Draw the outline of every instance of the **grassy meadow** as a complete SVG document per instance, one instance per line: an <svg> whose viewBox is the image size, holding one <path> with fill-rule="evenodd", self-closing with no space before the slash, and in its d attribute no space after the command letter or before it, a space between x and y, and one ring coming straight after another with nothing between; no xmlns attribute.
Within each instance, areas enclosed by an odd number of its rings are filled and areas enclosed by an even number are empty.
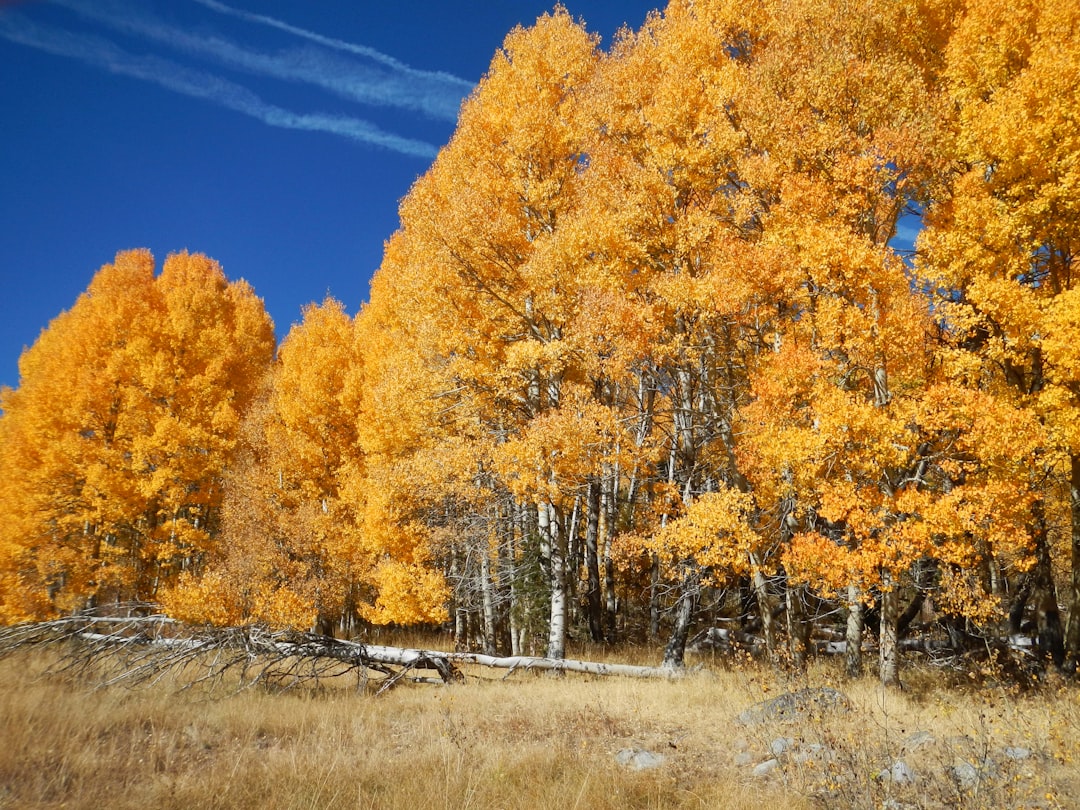
<svg viewBox="0 0 1080 810"><path fill-rule="evenodd" d="M43 674L51 659L45 652L18 652L0 661L0 808L591 808L895 808L1072 808L1080 801L1080 691L1065 687L1023 692L1005 686L944 684L941 672L908 668L904 692L883 692L873 679L845 682L824 662L796 682L751 663L737 667L709 659L694 674L674 682L470 670L465 685L404 684L376 698L350 682L306 692L182 688L177 679L138 689L102 688L63 675ZM793 689L832 685L849 696L851 710L743 726L736 716L751 705ZM664 757L655 767L636 769L625 761L638 749ZM652 663L651 654L630 651L601 657L632 663Z"/></svg>

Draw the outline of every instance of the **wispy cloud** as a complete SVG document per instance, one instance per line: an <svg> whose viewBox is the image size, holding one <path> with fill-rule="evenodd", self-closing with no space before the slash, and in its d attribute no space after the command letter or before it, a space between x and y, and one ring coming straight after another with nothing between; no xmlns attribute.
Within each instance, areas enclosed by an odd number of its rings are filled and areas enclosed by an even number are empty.
<svg viewBox="0 0 1080 810"><path fill-rule="evenodd" d="M224 66L257 75L295 82L307 83L359 103L415 111L434 118L449 121L456 120L462 98L471 88L471 83L446 73L417 70L374 49L323 36L264 15L253 14L210 0L194 0L213 11L288 32L310 44L271 53L258 51L219 36L196 35L161 21L146 11L146 6L114 0L51 0L55 4L65 7L89 19L127 34L151 40L191 55L212 60Z"/></svg>
<svg viewBox="0 0 1080 810"><path fill-rule="evenodd" d="M275 18L234 8L215 0L193 0L197 3L220 13L250 22L264 25L292 34L309 41L334 49L369 58L385 66L415 78L443 83L463 94L470 92L475 83L446 72L417 70L398 60L375 49L319 34L290 24Z"/></svg>
<svg viewBox="0 0 1080 810"><path fill-rule="evenodd" d="M18 12L6 11L0 14L0 36L10 41L60 56L74 58L114 73L147 81L181 94L206 100L220 106L252 117L268 125L288 129L326 132L362 143L380 146L404 154L424 158L432 158L437 151L433 144L388 132L362 119L347 116L299 113L268 103L244 86L207 72L189 68L173 61L152 55L134 55L103 38L38 23Z"/></svg>

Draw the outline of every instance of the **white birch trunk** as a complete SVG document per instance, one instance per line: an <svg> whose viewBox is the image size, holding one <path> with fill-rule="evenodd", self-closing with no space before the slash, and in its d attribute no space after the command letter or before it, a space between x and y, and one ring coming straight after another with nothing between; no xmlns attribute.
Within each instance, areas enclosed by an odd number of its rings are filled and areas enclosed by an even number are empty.
<svg viewBox="0 0 1080 810"><path fill-rule="evenodd" d="M491 573L491 550L485 542L480 549L480 569L483 625L483 650L485 654L493 655L496 651L496 621L494 605L493 584Z"/></svg>
<svg viewBox="0 0 1080 810"><path fill-rule="evenodd" d="M538 525L541 538L545 540L549 554L550 609L547 657L554 659L564 658L565 653L567 605L565 582L565 539L559 529L557 511L553 505L547 502L541 502L538 507Z"/></svg>
<svg viewBox="0 0 1080 810"><path fill-rule="evenodd" d="M847 674L851 677L857 677L861 674L862 664L861 650L864 625L864 610L859 589L856 585L849 585L847 590L848 614L846 629L845 662Z"/></svg>

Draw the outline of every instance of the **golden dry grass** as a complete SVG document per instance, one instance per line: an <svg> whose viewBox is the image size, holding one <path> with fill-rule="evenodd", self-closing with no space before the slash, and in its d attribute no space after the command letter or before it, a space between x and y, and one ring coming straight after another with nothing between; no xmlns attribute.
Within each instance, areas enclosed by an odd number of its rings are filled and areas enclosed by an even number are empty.
<svg viewBox="0 0 1080 810"><path fill-rule="evenodd" d="M1080 792L1080 705L1075 689L1043 694L1016 694L1004 689L945 689L932 674L911 673L906 693L883 693L871 680L835 684L851 698L852 711L785 724L738 725L737 713L758 701L789 689L829 684L832 670L820 668L795 683L755 666L736 670L715 667L678 682L588 678L472 671L465 686L404 685L376 699L348 688L301 694L177 692L175 682L136 691L96 689L55 676L41 677L45 655L26 653L0 660L0 807L23 808L650 808L843 808L918 807L1072 807ZM616 754L624 748L648 749L666 757L659 768L635 771L618 764ZM751 775L779 738L792 739L792 749L768 777ZM985 766L986 780L962 790L949 770L968 760ZM876 777L899 757L915 772L915 784L901 786ZM1015 761L1002 753L1009 745L1032 753ZM934 739L912 750L912 735L921 730Z"/></svg>

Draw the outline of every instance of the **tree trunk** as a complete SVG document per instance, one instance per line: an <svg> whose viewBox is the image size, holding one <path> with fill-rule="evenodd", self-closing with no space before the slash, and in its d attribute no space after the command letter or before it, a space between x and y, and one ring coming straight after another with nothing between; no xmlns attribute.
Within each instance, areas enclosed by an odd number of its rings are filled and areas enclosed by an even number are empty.
<svg viewBox="0 0 1080 810"><path fill-rule="evenodd" d="M879 648L879 676L883 686L900 686L900 649L898 641L898 622L899 614L898 605L899 595L891 575L885 573L883 577L881 598Z"/></svg>
<svg viewBox="0 0 1080 810"><path fill-rule="evenodd" d="M661 574L659 554L653 553L650 556L649 616L649 640L655 640L659 639L661 610L660 606Z"/></svg>
<svg viewBox="0 0 1080 810"><path fill-rule="evenodd" d="M511 641L511 651L513 655L521 655L525 653L531 623L527 581L530 575L526 569L531 542L530 537L535 537L533 522L536 517L537 511L515 501L513 507L515 525L511 530L508 554L508 575L510 594L509 618Z"/></svg>
<svg viewBox="0 0 1080 810"><path fill-rule="evenodd" d="M461 570L461 565L457 549L451 552L450 575L453 585L453 608L455 648L459 650L467 649L467 612L462 599Z"/></svg>
<svg viewBox="0 0 1080 810"><path fill-rule="evenodd" d="M607 641L612 642L616 639L617 628L616 624L618 608L615 585L614 562L612 556L612 541L615 531L615 522L618 480L615 476L611 476L610 491L608 486L602 486L601 514L603 521L601 528L603 543L605 614L606 621L605 636Z"/></svg>
<svg viewBox="0 0 1080 810"><path fill-rule="evenodd" d="M1010 636L1020 636L1024 631L1023 616L1034 586L1034 572L1029 570L1023 574L1008 611L1009 631Z"/></svg>
<svg viewBox="0 0 1080 810"><path fill-rule="evenodd" d="M750 559L752 574L752 585L762 623L762 633L765 641L766 653L771 661L775 661L776 655L775 633L771 602L768 594L767 581L761 569L760 563L755 553L750 553Z"/></svg>
<svg viewBox="0 0 1080 810"><path fill-rule="evenodd" d="M567 627L577 627L581 620L581 605L578 598L579 590L579 573L583 568L584 557L581 540L578 530L581 514L581 497L574 499L573 506L569 517L561 528L565 541L566 551L563 562L565 595L567 615L566 621Z"/></svg>
<svg viewBox="0 0 1080 810"><path fill-rule="evenodd" d="M846 627L846 640L845 659L846 671L849 677L855 678L860 676L862 672L862 659L861 652L864 627L864 608L858 587L854 585L849 585L847 594L848 608L848 615Z"/></svg>
<svg viewBox="0 0 1080 810"><path fill-rule="evenodd" d="M555 506L543 501L538 507L538 524L542 540L546 542L549 554L550 608L547 654L547 658L558 659L565 657L567 602L565 581L566 567L566 540L558 524L558 514Z"/></svg>
<svg viewBox="0 0 1080 810"><path fill-rule="evenodd" d="M1075 673L1080 665L1080 456L1072 455L1070 461L1071 544L1071 575L1065 645L1066 650L1065 671L1070 674Z"/></svg>
<svg viewBox="0 0 1080 810"><path fill-rule="evenodd" d="M1065 658L1064 635L1061 622L1050 554L1047 522L1045 514L1045 505L1042 500L1037 500L1032 507L1033 519L1033 537L1036 555L1035 578L1035 605L1036 609L1037 649L1041 662L1049 658L1058 669L1064 668Z"/></svg>
<svg viewBox="0 0 1080 810"><path fill-rule="evenodd" d="M599 568L598 539L599 535L601 499L600 494L601 485L597 479L591 479L588 488L587 521L585 543L585 565L587 572L588 624L592 642L602 642L604 638L603 606Z"/></svg>
<svg viewBox="0 0 1080 810"><path fill-rule="evenodd" d="M234 687L238 672L241 688L266 683L317 683L358 669L383 674L381 693L411 674L415 681L429 682L433 679L415 676L416 670L436 670L444 683L463 680L455 664L465 663L497 668L578 672L594 675L661 678L679 677L681 671L663 667L636 666L574 660L515 656L504 658L464 652L457 653L372 645L287 630L274 631L259 625L240 627L191 627L160 614L115 616L89 612L40 623L24 623L0 629L0 658L17 650L54 645L66 648L60 661L79 662L80 671L107 673L108 684L157 684L169 670L201 683L229 676ZM127 606L136 615L153 606L142 603ZM107 661L109 668L88 668L88 663ZM347 666L327 666L334 661Z"/></svg>
<svg viewBox="0 0 1080 810"><path fill-rule="evenodd" d="M699 575L696 569L692 569L685 576L682 583L682 591L677 606L674 626L663 656L662 667L678 669L683 667L685 662L685 650L700 589Z"/></svg>
<svg viewBox="0 0 1080 810"><path fill-rule="evenodd" d="M915 562L914 569L914 582L916 590L911 600L897 619L897 632L898 638L904 638L911 624L923 609L927 594L933 586L936 577L937 569L937 561L924 557Z"/></svg>
<svg viewBox="0 0 1080 810"><path fill-rule="evenodd" d="M491 573L491 551L486 542L481 542L479 551L480 557L480 571L483 621L482 632L483 643L482 647L484 654L493 655L497 653L496 634L496 620L493 589L494 585Z"/></svg>
<svg viewBox="0 0 1080 810"><path fill-rule="evenodd" d="M337 623L335 617L321 611L318 612L312 628L310 632L319 635L329 638L335 638L335 627Z"/></svg>

